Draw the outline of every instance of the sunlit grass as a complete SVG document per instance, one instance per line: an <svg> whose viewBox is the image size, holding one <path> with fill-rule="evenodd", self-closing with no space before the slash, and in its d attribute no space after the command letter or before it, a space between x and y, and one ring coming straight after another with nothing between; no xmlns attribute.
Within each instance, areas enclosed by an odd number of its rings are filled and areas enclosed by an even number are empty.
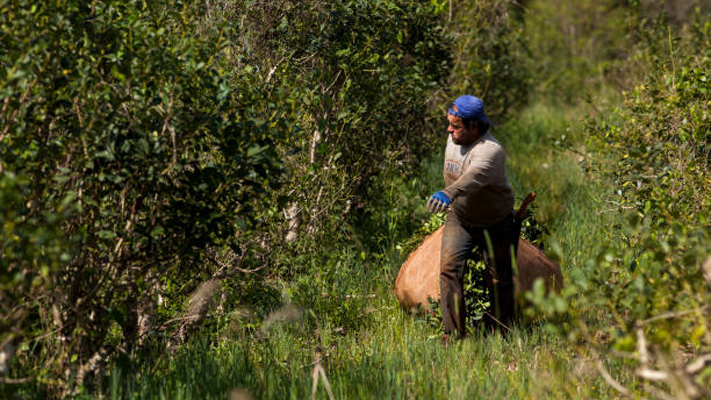
<svg viewBox="0 0 711 400"><path fill-rule="evenodd" d="M550 255L560 260L564 273L568 268L584 266L584 261L595 256L609 236L606 231L617 217L604 207L604 200L607 196L607 188L585 171L590 155L586 153L586 138L582 136L582 116L590 112L581 106L565 108L537 104L522 112L518 118L501 127L501 140L507 150L509 175L518 197L522 198L529 191L536 191L535 216L550 232L548 251Z"/></svg>

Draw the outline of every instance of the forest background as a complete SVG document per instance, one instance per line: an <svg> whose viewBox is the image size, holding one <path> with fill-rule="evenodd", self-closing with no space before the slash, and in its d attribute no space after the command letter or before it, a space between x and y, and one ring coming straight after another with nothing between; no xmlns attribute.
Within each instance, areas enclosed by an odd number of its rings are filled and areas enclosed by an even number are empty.
<svg viewBox="0 0 711 400"><path fill-rule="evenodd" d="M626 398L695 399L711 397L710 116L711 4L701 1L418 0L278 1L51 1L5 0L0 2L0 335L0 398L215 398ZM509 173L519 201L531 190L539 194L524 233L560 263L567 282L561 294L546 294L541 285L528 296L527 323L506 336L476 334L450 347L440 346L438 317L413 316L399 307L391 289L400 264L422 238L442 223L442 216L429 216L424 205L429 195L440 188L446 105L463 92L481 96L506 151ZM471 269L466 286L477 301L476 269Z"/></svg>

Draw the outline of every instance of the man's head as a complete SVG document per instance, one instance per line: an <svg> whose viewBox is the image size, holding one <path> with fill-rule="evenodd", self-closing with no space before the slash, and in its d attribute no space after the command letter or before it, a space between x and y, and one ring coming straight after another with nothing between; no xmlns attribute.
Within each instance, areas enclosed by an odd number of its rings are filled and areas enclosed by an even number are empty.
<svg viewBox="0 0 711 400"><path fill-rule="evenodd" d="M491 124L484 111L484 104L482 100L474 96L468 95L458 97L449 109L447 118L449 123L448 130L452 135L452 139L455 144L464 145L470 145L482 135L486 133Z"/></svg>

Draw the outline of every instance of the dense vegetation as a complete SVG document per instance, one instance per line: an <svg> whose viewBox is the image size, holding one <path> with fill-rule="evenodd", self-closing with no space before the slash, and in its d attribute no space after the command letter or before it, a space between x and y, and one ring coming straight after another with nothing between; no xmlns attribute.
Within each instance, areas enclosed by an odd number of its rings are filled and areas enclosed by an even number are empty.
<svg viewBox="0 0 711 400"><path fill-rule="evenodd" d="M289 1L62 1L43 3L21 0L0 2L0 216L0 396L4 398L91 397L134 398L473 398L607 398L616 396L697 399L711 396L711 245L709 160L711 136L711 8L704 4L601 1L423 1L409 0ZM541 244L561 263L567 282L562 294L530 293L532 324L505 337L476 335L451 347L439 346L437 321L410 316L398 307L390 289L400 263L417 240L443 220L426 216L425 198L440 186L443 115L447 102L462 92L480 94L507 151L511 179L520 198L531 189L539 193L533 223L548 233Z"/></svg>

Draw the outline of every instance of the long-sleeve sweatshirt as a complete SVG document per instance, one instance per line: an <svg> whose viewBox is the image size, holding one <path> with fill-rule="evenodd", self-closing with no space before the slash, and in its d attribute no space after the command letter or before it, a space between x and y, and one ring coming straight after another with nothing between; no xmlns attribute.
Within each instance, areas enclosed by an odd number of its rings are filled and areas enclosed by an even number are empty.
<svg viewBox="0 0 711 400"><path fill-rule="evenodd" d="M444 170L444 178L446 187L443 191L452 199L451 209L459 219L476 227L487 227L495 224L512 212L514 203L513 190L507 179L505 164L505 154L501 145L488 131L469 146L463 146L453 143L451 133L448 137L445 153Z"/></svg>

